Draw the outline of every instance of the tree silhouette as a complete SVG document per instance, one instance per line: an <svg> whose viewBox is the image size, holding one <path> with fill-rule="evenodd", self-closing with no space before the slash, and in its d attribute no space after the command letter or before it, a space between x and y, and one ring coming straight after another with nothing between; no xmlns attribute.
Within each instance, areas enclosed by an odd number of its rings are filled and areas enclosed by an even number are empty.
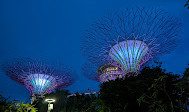
<svg viewBox="0 0 189 112"><path fill-rule="evenodd" d="M186 112L187 105L188 87L188 80L189 68L186 69L183 76L180 76L172 73L168 73L163 69L161 67L161 63L157 63L157 66L148 67L144 67L140 73L136 76L125 77L124 79L116 79L114 82L113 80L101 84L100 87L99 95L88 95L77 93L76 92L76 96L66 97L70 94L69 91L63 90L57 90L50 94L46 95L46 98L51 98L56 99L52 112ZM37 105L40 112L47 112L47 102L45 102L43 98Z"/></svg>
<svg viewBox="0 0 189 112"><path fill-rule="evenodd" d="M188 7L189 10L189 0L188 0L185 5L184 7Z"/></svg>
<svg viewBox="0 0 189 112"><path fill-rule="evenodd" d="M99 98L103 101L101 101L104 106L105 109L108 108L110 109L103 112L181 112L186 111L184 105L186 105L186 101L187 97L183 95L181 97L180 93L184 94L186 90L181 89L183 90L181 92L180 88L177 85L182 79L179 78L179 76L171 73L166 73L161 67L161 65L155 67L149 68L151 67L145 67L138 76L134 77L127 77L124 79L117 79L113 81L106 82L100 85L101 88ZM181 101L183 104L182 106L180 103Z"/></svg>
<svg viewBox="0 0 189 112"><path fill-rule="evenodd" d="M54 105L53 107L54 109L50 112L96 112L95 109L95 105L94 107L92 102L95 101L96 97L95 95L83 95L85 94L80 95L79 93L76 93L76 96L72 96L68 98L67 96L70 95L69 91L67 90L61 90L59 89L54 92L50 94L46 95L47 100L48 99L51 98L57 100L52 104ZM38 107L40 112L46 112L47 110L47 105L48 103L44 101L46 99L41 99L36 105L36 107Z"/></svg>
<svg viewBox="0 0 189 112"><path fill-rule="evenodd" d="M11 102L12 101L8 101L8 99L11 97L6 98L1 95L0 96L0 112L37 112L38 111L37 108L33 107L35 106L28 103L24 104L26 103L22 102L21 103L15 100Z"/></svg>

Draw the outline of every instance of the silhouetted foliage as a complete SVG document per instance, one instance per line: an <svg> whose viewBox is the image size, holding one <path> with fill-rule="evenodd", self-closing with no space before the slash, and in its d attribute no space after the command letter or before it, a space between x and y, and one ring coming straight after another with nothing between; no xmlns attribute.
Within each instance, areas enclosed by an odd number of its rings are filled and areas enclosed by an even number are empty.
<svg viewBox="0 0 189 112"><path fill-rule="evenodd" d="M94 107L92 101L93 103L96 99L96 96L92 94L90 95L83 95L85 94L80 95L76 93L76 96L73 96L68 99L68 105L72 105L73 109L68 109L71 110L67 112L96 112L95 105Z"/></svg>
<svg viewBox="0 0 189 112"><path fill-rule="evenodd" d="M1 95L0 96L0 112L37 112L37 108L33 107L35 106L28 103L24 104L24 102L21 102L21 103L15 100L11 102L12 101L8 101L8 99L11 97L7 98L6 98Z"/></svg>
<svg viewBox="0 0 189 112"><path fill-rule="evenodd" d="M171 73L165 73L165 70L161 69L161 65L158 65L160 66L149 68L150 67L145 67L138 76L134 77L127 77L124 79L116 79L115 81L111 81L104 83L100 85L101 88L99 97L102 101L101 102L101 106L103 105L104 107L100 107L102 112L181 112L186 111L186 102L187 96L185 95L186 96L180 95L186 93L186 89L181 91L180 89L176 84L180 82L183 79L180 79L178 75L175 75ZM183 87L185 86L180 86Z"/></svg>
<svg viewBox="0 0 189 112"><path fill-rule="evenodd" d="M159 66L144 67L142 71L136 76L126 77L123 79L118 79L103 83L100 86L100 95L87 95L76 93L76 96L72 96L68 98L66 96L70 94L69 91L61 90L56 90L56 92L47 95L46 98L52 98L57 100L54 104L54 108L51 112L186 112L187 105L188 87L188 80L189 68L185 70L183 77L176 75L172 73L168 73L163 69L161 67L161 63L157 63ZM40 112L47 112L47 104L43 99L37 104Z"/></svg>
<svg viewBox="0 0 189 112"><path fill-rule="evenodd" d="M46 95L47 96L43 99L38 99L38 103L36 103L35 108L36 106L39 110L39 112L47 112L48 106L48 102L45 102L45 99L52 99L56 99L55 100L54 104L53 102L54 106L53 104L54 110L53 108L52 112L65 112L67 101L67 95L68 95L70 94L68 90L61 90L57 89L56 91Z"/></svg>
<svg viewBox="0 0 189 112"><path fill-rule="evenodd" d="M189 10L189 0L188 0L185 5L184 7L188 7Z"/></svg>
<svg viewBox="0 0 189 112"><path fill-rule="evenodd" d="M67 96L70 95L69 91L67 90L56 90L56 91L50 94L46 95L47 100L48 99L51 98L57 100L52 104L54 105L53 107L54 109L50 112L96 112L95 109L95 105L94 107L92 103L96 98L96 96L94 95L79 95L79 93L76 93L76 96L72 96L68 98ZM48 103L44 101L46 100L45 99L41 99L36 105L36 107L38 107L40 112L45 112L47 111L47 107Z"/></svg>

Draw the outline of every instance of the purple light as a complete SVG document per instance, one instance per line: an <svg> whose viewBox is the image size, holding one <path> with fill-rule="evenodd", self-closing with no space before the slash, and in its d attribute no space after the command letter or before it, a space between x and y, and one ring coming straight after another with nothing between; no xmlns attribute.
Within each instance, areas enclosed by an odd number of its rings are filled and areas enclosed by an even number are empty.
<svg viewBox="0 0 189 112"><path fill-rule="evenodd" d="M118 78L122 78L123 77L122 73L123 74L119 69L118 67L108 67L104 69L102 73L99 74L99 80L101 83L106 82L110 80L114 80Z"/></svg>
<svg viewBox="0 0 189 112"><path fill-rule="evenodd" d="M137 40L126 40L121 42L120 42L115 45L111 48L109 52L109 56L110 56L112 60L116 61L117 63L121 65L125 73L132 72L134 72L133 73L138 71L142 65L144 63L149 60L150 56L151 56L150 53L148 46L144 42Z"/></svg>
<svg viewBox="0 0 189 112"><path fill-rule="evenodd" d="M54 66L50 66L38 60L36 60L29 58L22 58L20 59L15 59L15 60L8 63L4 64L3 68L6 73L10 78L23 85L28 89L32 96L36 94L42 96L47 93L50 93L56 89L66 87L71 84L72 84L74 80L72 76L73 74L70 70L63 67L62 70L61 70Z"/></svg>
<svg viewBox="0 0 189 112"><path fill-rule="evenodd" d="M56 80L53 76L42 74L30 74L30 76L29 74L24 82L25 85L27 85L26 88L32 91L30 92L33 94L41 94L45 93L46 90L49 94L50 93L56 89L57 84Z"/></svg>
<svg viewBox="0 0 189 112"><path fill-rule="evenodd" d="M87 31L86 36L82 37L81 45L82 51L84 55L93 65L90 67L94 68L92 72L87 71L83 73L91 79L95 79L101 82L108 80L113 80L121 77L114 75L110 75L109 73L105 75L97 73L98 67L106 64L110 64L117 67L121 69L122 74L118 74L123 76L122 77L134 75L137 75L138 71L140 70L141 66L145 65L147 61L156 59L162 54L170 53L176 46L179 40L178 36L182 31L182 25L180 21L176 18L168 15L168 13L160 9L152 8L133 8L131 9L127 9L119 11L107 16L101 17L98 21L91 25Z"/></svg>

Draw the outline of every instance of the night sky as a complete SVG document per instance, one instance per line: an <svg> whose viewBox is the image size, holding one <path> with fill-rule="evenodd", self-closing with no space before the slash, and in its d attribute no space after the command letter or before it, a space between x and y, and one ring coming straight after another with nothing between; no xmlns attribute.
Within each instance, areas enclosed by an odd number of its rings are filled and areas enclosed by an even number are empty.
<svg viewBox="0 0 189 112"><path fill-rule="evenodd" d="M179 45L171 54L163 55L160 59L163 63L163 68L165 68L168 72L172 72L178 74L182 74L187 66L189 62L189 43L189 35L188 37L189 29L189 10L186 8L184 6L187 0L66 0L0 0L0 64L10 59L21 57L27 57L40 58L45 59L50 62L55 62L62 63L68 66L73 68L76 72L78 76L77 80L73 85L66 88L72 92L85 92L89 88L93 91L98 91L99 89L98 85L101 83L87 79L81 72L81 67L85 60L80 51L80 39L87 28L100 17L110 13L113 11L125 8L134 7L155 7L163 9L169 12L169 14L178 17L182 21L183 25L183 33L181 37L181 41ZM20 101L27 101L30 95L28 90L23 86L13 81L1 70L0 71L0 94L6 97L11 96L11 99L16 99Z"/></svg>

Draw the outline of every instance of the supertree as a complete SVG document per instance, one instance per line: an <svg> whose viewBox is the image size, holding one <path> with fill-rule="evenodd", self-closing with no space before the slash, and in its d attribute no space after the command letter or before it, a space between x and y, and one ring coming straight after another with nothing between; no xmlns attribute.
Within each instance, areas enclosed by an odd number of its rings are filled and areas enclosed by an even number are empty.
<svg viewBox="0 0 189 112"><path fill-rule="evenodd" d="M120 68L109 63L106 63L100 66L98 64L94 64L90 62L86 62L88 63L84 63L82 67L82 71L84 75L88 77L90 79L98 81L102 83L110 80L115 80L117 78L123 78L123 73L121 69Z"/></svg>
<svg viewBox="0 0 189 112"><path fill-rule="evenodd" d="M152 8L133 8L131 9L127 9L116 12L107 16L101 17L98 21L91 25L87 31L85 36L81 40L81 48L83 53L87 58L91 62L96 66L101 66L108 63L121 69L122 73L122 77L134 75L137 75L138 71L139 71L141 66L145 64L147 61L157 59L159 55L168 53L174 49L179 41L178 37L182 30L182 25L180 21L176 18L172 16L168 16L167 12L160 9ZM110 74L104 74L105 75L100 77L108 77ZM111 79L115 79L117 77L116 75ZM105 79L99 79L102 80L107 80Z"/></svg>
<svg viewBox="0 0 189 112"><path fill-rule="evenodd" d="M7 62L2 65L3 69L8 76L13 80L23 85L28 89L31 94L33 99L31 100L35 100L37 96L38 97L45 97L43 96L47 93L50 93L56 89L61 88L67 87L73 83L75 78L72 76L74 76L74 72L64 66L58 66L51 64L46 64L45 62L38 59L28 58L17 58L15 59Z"/></svg>

